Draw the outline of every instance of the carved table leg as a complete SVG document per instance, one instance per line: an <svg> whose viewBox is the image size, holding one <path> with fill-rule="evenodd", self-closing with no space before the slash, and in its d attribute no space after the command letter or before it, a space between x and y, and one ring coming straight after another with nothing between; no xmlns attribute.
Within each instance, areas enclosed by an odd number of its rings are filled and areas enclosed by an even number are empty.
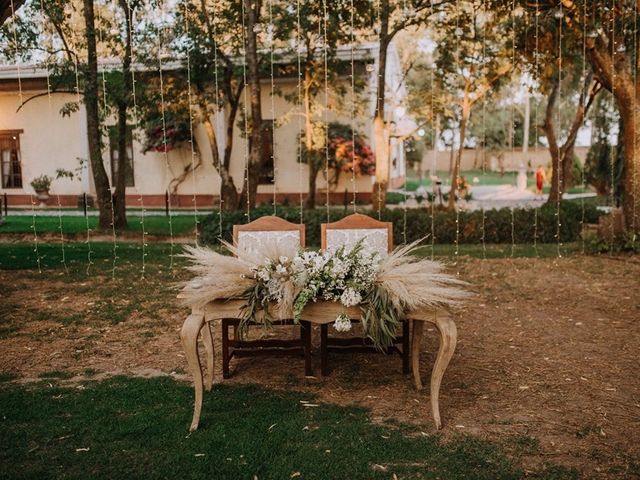
<svg viewBox="0 0 640 480"><path fill-rule="evenodd" d="M420 350L422 342L424 327L424 321L412 320L413 325L411 329L411 362L414 381L414 385L417 390L422 390L423 387L421 379L419 364L420 354Z"/></svg>
<svg viewBox="0 0 640 480"><path fill-rule="evenodd" d="M211 326L209 322L205 321L202 327L203 336L203 340L206 352L207 372L205 383L205 388L207 391L211 391L213 385L214 375L215 358L214 357L215 353L212 333L211 330Z"/></svg>
<svg viewBox="0 0 640 480"><path fill-rule="evenodd" d="M431 403L433 415L437 430L442 427L439 409L439 393L442 379L445 371L455 351L457 340L457 330L454 321L446 314L435 315L435 323L440 335L440 343L438 352L434 366L432 371L430 388L431 392Z"/></svg>
<svg viewBox="0 0 640 480"><path fill-rule="evenodd" d="M194 379L195 397L194 412L192 422L190 427L190 431L196 430L198 426L202 407L203 387L203 377L198 352L198 335L204 323L204 315L200 313L192 313L185 321L182 327L180 335L188 364Z"/></svg>

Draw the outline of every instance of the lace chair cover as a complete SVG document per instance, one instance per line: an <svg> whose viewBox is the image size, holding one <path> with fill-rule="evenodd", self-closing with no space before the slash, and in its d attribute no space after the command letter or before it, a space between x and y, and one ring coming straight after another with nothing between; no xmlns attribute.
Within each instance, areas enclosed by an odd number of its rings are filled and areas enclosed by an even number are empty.
<svg viewBox="0 0 640 480"><path fill-rule="evenodd" d="M283 250L296 252L301 245L300 231L296 230L281 231L275 230L273 231L242 231L238 232L237 246L239 250L248 253L255 253L260 245L269 242L284 247Z"/></svg>
<svg viewBox="0 0 640 480"><path fill-rule="evenodd" d="M377 228L373 229L360 228L356 229L326 229L326 242L327 250L334 251L343 246L349 249L356 245L358 241L364 238L364 245L365 249L379 253L379 255L384 256L388 255L388 244L389 246L388 231L386 228Z"/></svg>

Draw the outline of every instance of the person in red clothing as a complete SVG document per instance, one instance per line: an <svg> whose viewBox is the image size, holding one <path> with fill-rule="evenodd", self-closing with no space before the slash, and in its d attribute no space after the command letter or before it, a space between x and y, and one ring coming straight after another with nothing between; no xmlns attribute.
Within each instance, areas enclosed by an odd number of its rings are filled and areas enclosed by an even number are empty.
<svg viewBox="0 0 640 480"><path fill-rule="evenodd" d="M536 194L538 195L542 195L544 183L546 182L546 175L544 169L540 166L539 165L535 173L536 187Z"/></svg>

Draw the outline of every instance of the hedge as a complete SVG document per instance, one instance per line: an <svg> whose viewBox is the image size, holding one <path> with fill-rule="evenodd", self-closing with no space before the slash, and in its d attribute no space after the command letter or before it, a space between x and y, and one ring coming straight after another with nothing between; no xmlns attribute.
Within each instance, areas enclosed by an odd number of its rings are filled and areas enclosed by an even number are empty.
<svg viewBox="0 0 640 480"><path fill-rule="evenodd" d="M432 211L428 208L388 209L381 211L381 220L393 222L394 243L399 244L405 241L411 242L431 233L433 219L435 243L450 244L455 242L456 234L456 217L458 221L459 243L480 243L482 239L482 211L460 212L457 217L455 212L440 210ZM555 205L546 205L536 209L515 209L484 210L484 238L486 243L531 243L535 240L541 243L556 243L557 221L557 210ZM573 202L562 202L560 210L560 241L568 242L577 240L581 231L582 211L580 204ZM320 246L320 224L327 221L326 209L318 208L314 210L302 210L302 220L306 225L306 242L308 246ZM201 241L206 244L216 244L220 235L220 218L217 211L201 220ZM222 237L231 242L233 225L247 223L247 215L245 211L235 211L222 213ZM293 207L279 207L277 211L278 216L286 220L296 223L300 223L300 209ZM585 223L597 223L600 214L593 205L585 206L584 216ZM258 207L251 211L251 220L274 213L272 207ZM337 221L352 212L334 208L329 211L329 221ZM358 210L377 219L377 212L369 210Z"/></svg>

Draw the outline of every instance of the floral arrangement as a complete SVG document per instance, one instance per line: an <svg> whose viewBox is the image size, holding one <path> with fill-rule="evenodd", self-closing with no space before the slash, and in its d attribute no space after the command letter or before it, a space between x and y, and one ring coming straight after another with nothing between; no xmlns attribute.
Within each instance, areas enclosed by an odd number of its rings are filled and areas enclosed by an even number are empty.
<svg viewBox="0 0 640 480"><path fill-rule="evenodd" d="M334 158L336 167L343 172L349 172L353 169L355 175L371 175L375 174L375 160L373 152L370 146L366 144L360 135L355 137L355 149L353 138L346 138L342 136L333 137L329 142L329 154L330 158Z"/></svg>
<svg viewBox="0 0 640 480"><path fill-rule="evenodd" d="M48 192L50 188L53 178L47 175L41 175L31 180L30 184L36 192Z"/></svg>
<svg viewBox="0 0 640 480"><path fill-rule="evenodd" d="M260 252L243 252L227 244L227 248L237 256L223 255L202 247L187 247L186 257L192 261L191 270L198 275L183 287L183 297L190 306L199 306L216 299L235 297L245 299L241 324L241 332L255 321L269 327L275 308L280 315L299 321L305 308L310 302L331 301L341 304L344 311L334 321L334 328L339 331L351 330L351 318L347 313L347 308L358 306L364 332L378 348L384 349L393 344L399 323L406 312L426 306L456 306L470 295L462 287L466 284L455 277L442 272L443 267L441 263L415 257L411 253L419 242L396 249L391 255L383 256L371 250L361 241L351 248L342 247L336 250L322 253L311 251L294 251L289 247L272 244L263 246Z"/></svg>
<svg viewBox="0 0 640 480"><path fill-rule="evenodd" d="M143 149L145 153L149 151L162 152L167 152L176 149L183 143L189 141L190 135L188 125L181 123L175 124L167 124L165 128L161 125L152 126L146 130L146 136Z"/></svg>

